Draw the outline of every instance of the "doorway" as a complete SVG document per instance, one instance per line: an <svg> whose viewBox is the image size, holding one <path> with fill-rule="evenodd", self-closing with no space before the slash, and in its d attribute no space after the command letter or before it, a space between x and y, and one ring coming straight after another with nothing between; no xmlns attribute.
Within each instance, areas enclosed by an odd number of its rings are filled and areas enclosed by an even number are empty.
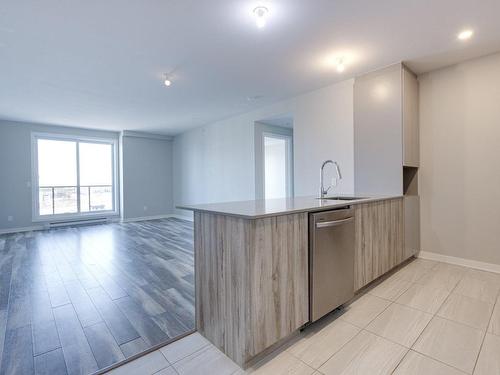
<svg viewBox="0 0 500 375"><path fill-rule="evenodd" d="M293 119L288 116L257 121L255 124L255 150L256 172L255 176L256 188L256 199L274 199L290 197L294 195L293 182Z"/></svg>
<svg viewBox="0 0 500 375"><path fill-rule="evenodd" d="M264 157L264 199L268 199L283 198L291 196L292 183L291 180L291 159L292 137L288 136L269 133L263 133Z"/></svg>

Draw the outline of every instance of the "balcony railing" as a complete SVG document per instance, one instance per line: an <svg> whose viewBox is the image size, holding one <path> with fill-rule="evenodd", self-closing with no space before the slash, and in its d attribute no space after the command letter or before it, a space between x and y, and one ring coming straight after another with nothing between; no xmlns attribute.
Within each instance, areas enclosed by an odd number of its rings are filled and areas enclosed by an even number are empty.
<svg viewBox="0 0 500 375"><path fill-rule="evenodd" d="M112 185L81 185L80 187L76 186L39 186L39 215L49 215L92 212L107 211L113 210L113 189Z"/></svg>

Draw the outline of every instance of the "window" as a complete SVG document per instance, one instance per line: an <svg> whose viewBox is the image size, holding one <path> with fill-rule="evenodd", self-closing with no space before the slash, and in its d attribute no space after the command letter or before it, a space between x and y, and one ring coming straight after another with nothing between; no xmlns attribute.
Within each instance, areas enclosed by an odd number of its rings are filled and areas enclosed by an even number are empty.
<svg viewBox="0 0 500 375"><path fill-rule="evenodd" d="M291 137L282 135L267 133L263 134L264 162L264 195L265 199L283 198L291 195L291 179L292 175L291 168Z"/></svg>
<svg viewBox="0 0 500 375"><path fill-rule="evenodd" d="M56 135L33 134L32 140L33 148L33 176L34 220L40 220L51 219L55 217L68 218L93 215L107 213L116 214L116 188L115 184L116 158L116 141L69 137Z"/></svg>

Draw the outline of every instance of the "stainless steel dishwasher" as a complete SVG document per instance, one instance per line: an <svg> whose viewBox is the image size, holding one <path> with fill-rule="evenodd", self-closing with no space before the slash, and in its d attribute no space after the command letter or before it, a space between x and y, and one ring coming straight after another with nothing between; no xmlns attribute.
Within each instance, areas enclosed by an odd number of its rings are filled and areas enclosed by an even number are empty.
<svg viewBox="0 0 500 375"><path fill-rule="evenodd" d="M309 214L309 229L310 247L309 258L310 275L309 279L310 297L310 321L314 322L352 298L354 294L354 210L350 208L335 210Z"/></svg>

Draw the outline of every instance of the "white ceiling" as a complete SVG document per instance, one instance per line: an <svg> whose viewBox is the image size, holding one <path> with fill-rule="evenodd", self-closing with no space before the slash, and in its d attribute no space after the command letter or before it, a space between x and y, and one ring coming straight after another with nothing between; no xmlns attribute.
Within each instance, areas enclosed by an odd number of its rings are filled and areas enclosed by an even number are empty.
<svg viewBox="0 0 500 375"><path fill-rule="evenodd" d="M500 50L500 0L271 0L268 25L263 29L256 28L250 12L257 1L242 0L1 0L0 5L0 118L101 129L147 131L170 134L237 114L402 60L419 73ZM330 56L341 53L346 59L347 70L341 75L325 63ZM457 41L456 33L466 27L474 28L475 36L466 43ZM162 73L172 71L173 85L168 89L162 85Z"/></svg>

